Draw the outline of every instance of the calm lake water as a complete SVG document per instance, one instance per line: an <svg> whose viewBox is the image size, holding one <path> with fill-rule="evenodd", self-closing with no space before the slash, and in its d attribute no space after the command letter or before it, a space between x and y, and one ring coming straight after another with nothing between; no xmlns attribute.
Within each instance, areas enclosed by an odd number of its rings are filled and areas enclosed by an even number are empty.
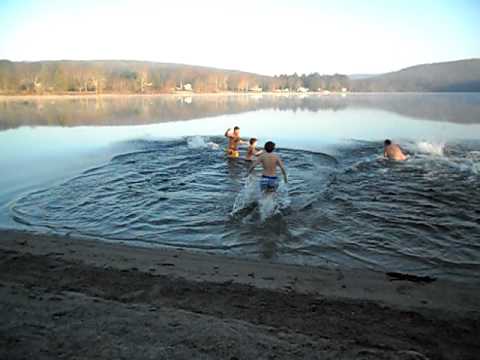
<svg viewBox="0 0 480 360"><path fill-rule="evenodd" d="M480 273L480 94L359 94L342 96L201 95L197 96L115 97L68 99L60 98L0 100L0 227L90 237L145 246L171 246L286 262L397 271L474 281ZM288 169L291 183L282 186L276 199L265 199L258 191L257 175L246 179L247 162L227 160L224 153L226 142L222 135L226 128L240 125L243 136L275 141ZM401 164L382 160L382 142L391 137L407 151L409 159Z"/></svg>

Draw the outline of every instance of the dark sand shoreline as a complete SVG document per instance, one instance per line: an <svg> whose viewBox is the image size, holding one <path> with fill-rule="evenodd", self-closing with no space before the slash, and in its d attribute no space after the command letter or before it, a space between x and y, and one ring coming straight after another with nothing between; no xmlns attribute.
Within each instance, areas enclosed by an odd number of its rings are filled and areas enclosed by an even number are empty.
<svg viewBox="0 0 480 360"><path fill-rule="evenodd" d="M1 322L0 329L0 359L100 358L158 359L476 359L480 351L480 284L458 283L440 279L430 284L392 280L384 274L375 272L318 268L270 263L170 249L149 249L110 244L97 241L38 235L16 231L0 231L1 276L0 283Z"/></svg>

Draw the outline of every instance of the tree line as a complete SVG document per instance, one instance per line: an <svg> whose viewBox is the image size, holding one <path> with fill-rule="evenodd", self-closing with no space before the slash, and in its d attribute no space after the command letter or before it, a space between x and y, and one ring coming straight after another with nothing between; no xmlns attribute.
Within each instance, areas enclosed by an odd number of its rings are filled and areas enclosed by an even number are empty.
<svg viewBox="0 0 480 360"><path fill-rule="evenodd" d="M266 91L296 91L301 88L316 91L320 90L339 91L343 88L349 88L350 79L345 75L338 74L332 75L321 75L317 73L299 75L295 73L290 75L266 76L245 72L187 65L132 61L52 61L30 62L14 62L6 60L0 60L0 94L49 94L84 93L109 93L130 94L169 93L177 91L191 91L200 93Z"/></svg>

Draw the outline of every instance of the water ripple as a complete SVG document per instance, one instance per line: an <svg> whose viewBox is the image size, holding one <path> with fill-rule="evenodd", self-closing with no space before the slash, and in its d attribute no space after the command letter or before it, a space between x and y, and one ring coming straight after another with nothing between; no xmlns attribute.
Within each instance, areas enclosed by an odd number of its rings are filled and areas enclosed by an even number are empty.
<svg viewBox="0 0 480 360"><path fill-rule="evenodd" d="M480 145L476 143L448 144L440 146L426 143L412 144L408 147L410 159L403 163L394 163L380 159L381 143L354 142L339 148L335 156L291 149L279 149L289 171L290 183L285 190L286 201L273 216L264 219L257 203L246 201L248 186L257 186L256 179L250 184L244 179L249 164L243 161L230 161L225 158L223 139L196 139L165 141L137 141L130 143L134 151L118 155L102 166L92 168L62 184L28 194L16 201L11 208L14 221L35 229L58 233L100 237L110 240L149 246L171 246L222 252L236 255L262 257L290 262L317 264L330 263L394 271L413 271L430 275L470 278L480 275L480 200L479 183Z"/></svg>

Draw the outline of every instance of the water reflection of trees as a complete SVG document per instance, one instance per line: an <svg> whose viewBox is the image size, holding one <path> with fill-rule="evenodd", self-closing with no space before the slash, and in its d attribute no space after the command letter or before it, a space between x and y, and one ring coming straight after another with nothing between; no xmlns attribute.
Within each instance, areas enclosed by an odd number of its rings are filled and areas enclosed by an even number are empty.
<svg viewBox="0 0 480 360"><path fill-rule="evenodd" d="M0 129L39 125L44 126L114 125L132 125L185 120L266 109L274 109L280 111L339 111L349 108L373 108L398 113L409 117L463 123L480 123L480 94L406 94L366 95L358 94L345 97L337 96L302 96L239 95L162 96L129 96L107 97L56 98L44 99L36 98L9 100L0 100Z"/></svg>
<svg viewBox="0 0 480 360"><path fill-rule="evenodd" d="M353 107L372 108L383 110L400 114L409 117L437 121L442 121L467 124L480 123L480 93L425 93L421 94L417 93L396 93L392 94L377 94L373 95L361 94L349 97L349 106Z"/></svg>

